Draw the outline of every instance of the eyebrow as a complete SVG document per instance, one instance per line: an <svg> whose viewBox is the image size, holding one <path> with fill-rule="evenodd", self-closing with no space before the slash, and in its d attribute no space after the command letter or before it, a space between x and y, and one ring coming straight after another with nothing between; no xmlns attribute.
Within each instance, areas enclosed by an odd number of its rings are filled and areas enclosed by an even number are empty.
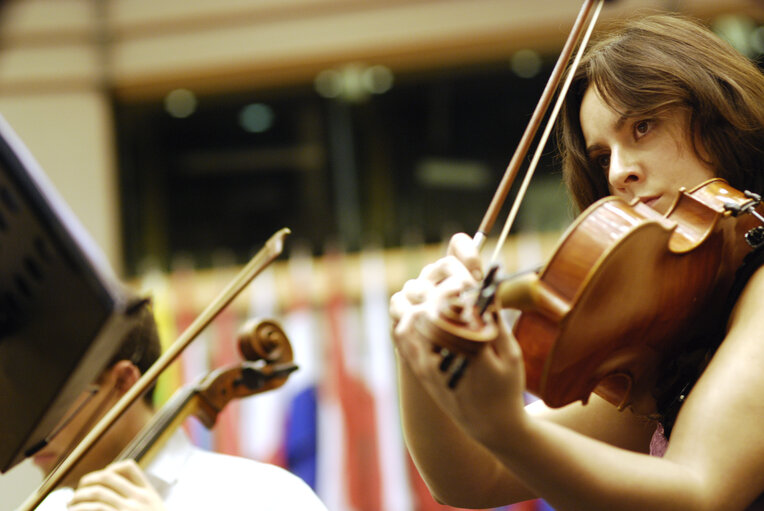
<svg viewBox="0 0 764 511"><path fill-rule="evenodd" d="M625 115L621 115L618 119L613 127L615 131L619 131L623 126L626 122L630 116ZM594 151L602 148L602 145L598 144L594 144L586 147L586 151L587 155Z"/></svg>
<svg viewBox="0 0 764 511"><path fill-rule="evenodd" d="M628 120L629 116L625 115L621 115L614 126L616 131L621 129L627 120Z"/></svg>

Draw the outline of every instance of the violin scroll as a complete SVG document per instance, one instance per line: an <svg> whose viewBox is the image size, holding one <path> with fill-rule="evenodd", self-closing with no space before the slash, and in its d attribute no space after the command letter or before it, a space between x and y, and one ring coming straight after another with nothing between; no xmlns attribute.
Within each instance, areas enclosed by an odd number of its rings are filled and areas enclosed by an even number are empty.
<svg viewBox="0 0 764 511"><path fill-rule="evenodd" d="M245 323L238 336L239 349L246 361L240 364L218 369L208 374L195 389L199 401L196 416L206 427L211 428L216 421L218 413L232 400L246 397L280 387L297 368L293 361L293 353L290 341L277 321L270 319L252 319Z"/></svg>
<svg viewBox="0 0 764 511"><path fill-rule="evenodd" d="M254 318L247 321L241 329L237 339L240 352L245 359L251 361L264 360L269 363L293 361L293 351L289 340L278 322L271 319L260 319Z"/></svg>

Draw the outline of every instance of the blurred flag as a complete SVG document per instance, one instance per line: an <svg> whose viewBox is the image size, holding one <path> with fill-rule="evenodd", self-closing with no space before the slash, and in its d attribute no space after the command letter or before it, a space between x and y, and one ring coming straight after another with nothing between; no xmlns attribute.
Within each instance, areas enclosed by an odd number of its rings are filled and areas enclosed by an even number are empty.
<svg viewBox="0 0 764 511"><path fill-rule="evenodd" d="M174 293L175 323L178 332L183 333L193 323L200 311L196 303L196 280L193 270L190 266L186 266L174 272L171 279ZM192 384L196 382L210 371L209 347L212 343L209 329L205 329L200 334L184 351L180 359L180 370L183 385ZM192 419L183 423L192 442L196 445L209 450L213 450L213 434L198 421Z"/></svg>
<svg viewBox="0 0 764 511"><path fill-rule="evenodd" d="M377 446L379 454L382 501L382 508L388 511L406 511L412 509L411 491L407 475L407 458L406 449L404 445L399 411L396 372L392 340L390 334L389 299L385 263L382 251L377 249L367 249L361 255L362 314L363 336L362 373L373 395L374 415L377 421Z"/></svg>
<svg viewBox="0 0 764 511"><path fill-rule="evenodd" d="M298 368L282 387L247 400L241 407L241 436L243 454L250 457L286 468L306 481L312 488L316 489L317 415L316 391L318 359L321 352L316 348L320 342L313 319L314 313L310 306L310 293L312 278L312 259L298 250L294 250L289 262L289 303L285 304L284 318L277 318L277 289L275 273L269 270L260 275L253 285L250 298L249 319L274 319L279 321L291 344L294 354L294 361Z"/></svg>
<svg viewBox="0 0 764 511"><path fill-rule="evenodd" d="M222 369L240 365L244 360L238 348L236 337L238 319L229 305L218 314L209 327L209 337L213 343L210 347L211 351L212 369ZM239 419L241 400L233 399L219 413L213 431L214 451L236 456L242 455L239 443L240 434ZM230 272L219 270L215 276L216 290L223 290L231 279Z"/></svg>
<svg viewBox="0 0 764 511"><path fill-rule="evenodd" d="M324 378L326 391L322 396L334 406L335 419L341 421L343 437L338 439L343 445L339 472L334 472L340 480L339 504L348 506L339 509L377 511L382 510L381 481L379 461L377 422L374 398L359 371L363 369L362 358L360 353L362 332L357 308L349 307L345 300L342 255L334 253L325 257L328 280L331 284L328 300L327 316L329 329L328 354L326 361L327 372Z"/></svg>
<svg viewBox="0 0 764 511"><path fill-rule="evenodd" d="M286 400L281 387L278 391L265 393L242 401L240 409L240 445L243 456L285 467L286 463L283 450L286 415ZM243 323L238 326L242 329L248 320L259 318L276 318L276 284L274 271L269 267L251 284L247 317ZM289 330L285 331L292 342L292 336Z"/></svg>
<svg viewBox="0 0 764 511"><path fill-rule="evenodd" d="M178 337L173 308L172 291L170 283L166 275L156 270L152 270L143 275L141 286L144 293L150 293L152 300L152 306L155 317L163 353L172 342ZM179 364L173 364L158 377L153 397L153 403L157 408L161 407L182 384L182 378Z"/></svg>

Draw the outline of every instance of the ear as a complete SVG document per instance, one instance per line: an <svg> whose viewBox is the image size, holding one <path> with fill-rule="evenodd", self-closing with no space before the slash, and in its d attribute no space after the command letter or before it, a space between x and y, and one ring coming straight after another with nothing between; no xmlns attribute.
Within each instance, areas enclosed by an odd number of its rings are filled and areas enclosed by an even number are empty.
<svg viewBox="0 0 764 511"><path fill-rule="evenodd" d="M140 371L135 364L128 360L121 360L113 365L110 370L114 383L116 389L123 393L127 392L138 380L141 375Z"/></svg>

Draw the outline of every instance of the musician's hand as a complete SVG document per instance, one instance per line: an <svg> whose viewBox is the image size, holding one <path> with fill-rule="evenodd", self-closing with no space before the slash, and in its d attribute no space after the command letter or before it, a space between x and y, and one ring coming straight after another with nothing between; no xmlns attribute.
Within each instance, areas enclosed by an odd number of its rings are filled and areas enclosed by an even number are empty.
<svg viewBox="0 0 764 511"><path fill-rule="evenodd" d="M455 389L448 388L449 372L441 370L442 357L436 348L437 341L426 337L415 326L417 322L427 321L427 311L435 308L445 297L458 295L461 291L478 285L478 277L482 276L480 259L472 239L464 234L457 234L451 240L447 256L425 267L417 279L407 281L402 290L391 297L390 312L393 322L393 338L400 358L414 373L430 395L451 418L476 439L487 444L512 428L522 427L525 416L523 395L524 385L524 370L520 348L512 336L502 324L500 338L471 359L464 374Z"/></svg>
<svg viewBox="0 0 764 511"><path fill-rule="evenodd" d="M164 511L165 507L160 496L151 485L138 465L132 460L126 460L111 465L102 470L93 472L83 476L68 506L69 511Z"/></svg>
<svg viewBox="0 0 764 511"><path fill-rule="evenodd" d="M444 295L455 295L468 288L476 286L482 275L482 264L476 247L472 239L464 233L458 233L451 238L448 249L447 256L424 267L417 278L407 281L401 291L395 294L391 298L389 311L393 322L393 341L406 360L415 365L424 358L430 358L431 345L420 341L413 326L416 318L425 312L425 301L432 298L433 294Z"/></svg>

